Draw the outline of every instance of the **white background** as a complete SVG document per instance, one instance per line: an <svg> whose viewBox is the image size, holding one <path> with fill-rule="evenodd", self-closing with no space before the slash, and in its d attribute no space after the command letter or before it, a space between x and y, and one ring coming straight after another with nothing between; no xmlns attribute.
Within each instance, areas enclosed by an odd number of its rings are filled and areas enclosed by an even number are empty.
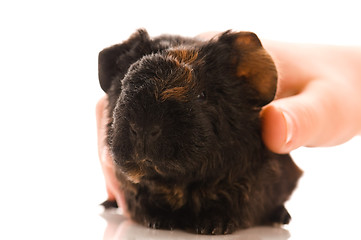
<svg viewBox="0 0 361 240"><path fill-rule="evenodd" d="M255 31L261 39L348 45L361 43L361 20L360 7L358 1L225 1L89 1L14 1L0 1L0 239L104 239L118 238L141 239L134 231L149 234L155 239L166 239L168 233L130 228L119 238L123 228L116 228L117 234L105 233L106 223L97 213L96 207L106 196L96 150L95 104L102 95L97 78L97 54L102 48L123 41L138 28L143 27L153 36L163 33L170 33L192 36L211 30L222 31L229 29ZM361 239L359 232L361 210L360 203L361 141L359 137L339 147L312 149L302 148L292 153L296 161L306 172L288 207L293 217L292 223L279 233L274 235L274 228L262 235L258 230L248 235L248 239L355 239ZM172 233L170 239L178 235Z"/></svg>

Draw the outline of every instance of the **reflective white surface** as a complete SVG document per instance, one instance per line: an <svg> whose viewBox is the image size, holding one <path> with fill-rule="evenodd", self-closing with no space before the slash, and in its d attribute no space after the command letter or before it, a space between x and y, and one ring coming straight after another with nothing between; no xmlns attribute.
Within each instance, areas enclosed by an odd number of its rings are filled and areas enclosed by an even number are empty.
<svg viewBox="0 0 361 240"><path fill-rule="evenodd" d="M96 145L95 113L95 103L103 94L98 84L97 73L97 54L102 48L124 40L139 27L146 27L151 35L170 33L192 36L210 30L223 31L229 29L256 31L259 37L287 41L310 42L334 44L361 44L359 7L357 1L328 2L306 0L297 2L284 0L262 1L251 1L207 2L186 0L175 3L168 1L71 1L20 0L0 2L0 153L0 239L158 239L205 239L212 238L175 231L161 231L146 229L118 216L100 217L97 205L106 198L103 178L98 161ZM232 235L211 237L215 239L360 239L361 207L360 187L361 177L361 141L359 136L344 145L331 148L301 148L291 154L305 173L292 199L288 202L287 207L293 218L290 225L283 228L259 227L238 232Z"/></svg>
<svg viewBox="0 0 361 240"><path fill-rule="evenodd" d="M275 239L284 240L289 239L290 235L288 231L282 228L274 227L259 227L251 228L246 230L238 231L230 235L211 236L203 235L198 235L177 230L171 231L161 230L157 230L146 228L135 223L129 220L122 218L122 216L112 216L108 214L104 217L107 221L107 225L103 240L118 239L131 240L135 239L140 240L156 240L175 239L179 240L183 239L192 240L210 239L234 240L239 239L252 240L256 240Z"/></svg>

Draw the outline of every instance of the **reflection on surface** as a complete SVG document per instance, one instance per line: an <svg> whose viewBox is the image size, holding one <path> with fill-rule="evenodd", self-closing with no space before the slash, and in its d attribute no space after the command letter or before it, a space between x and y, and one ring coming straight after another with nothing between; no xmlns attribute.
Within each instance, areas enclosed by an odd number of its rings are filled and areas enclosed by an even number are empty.
<svg viewBox="0 0 361 240"><path fill-rule="evenodd" d="M240 240L263 240L270 239L285 240L289 239L290 235L288 231L279 227L257 227L238 231L230 235L221 235L215 236L203 235L199 235L177 230L171 231L150 229L137 224L119 214L110 211L106 211L101 215L107 222L107 226L105 230L103 240L161 240L170 239L174 240L189 239L194 239L198 240L205 239Z"/></svg>

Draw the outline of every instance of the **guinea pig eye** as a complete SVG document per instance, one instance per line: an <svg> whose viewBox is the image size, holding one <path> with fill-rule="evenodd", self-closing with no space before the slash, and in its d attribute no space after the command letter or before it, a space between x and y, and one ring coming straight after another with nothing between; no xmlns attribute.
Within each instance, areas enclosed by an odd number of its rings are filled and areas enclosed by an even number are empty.
<svg viewBox="0 0 361 240"><path fill-rule="evenodd" d="M206 95L205 91L202 91L198 96L197 94L197 99L200 100L205 100L206 99Z"/></svg>

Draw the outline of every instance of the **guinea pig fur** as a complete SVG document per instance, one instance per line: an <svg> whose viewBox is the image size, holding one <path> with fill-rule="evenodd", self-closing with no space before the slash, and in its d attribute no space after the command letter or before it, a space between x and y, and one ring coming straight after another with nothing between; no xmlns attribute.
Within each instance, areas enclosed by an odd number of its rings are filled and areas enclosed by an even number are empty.
<svg viewBox="0 0 361 240"><path fill-rule="evenodd" d="M262 142L259 115L261 108L274 99L277 83L277 72L273 62L254 33L227 31L208 41L167 35L151 38L145 30L139 30L126 41L102 50L99 55L99 79L101 87L107 94L108 100L109 121L106 140L112 154L116 167L115 173L124 193L127 209L132 219L148 227L166 229L182 229L202 234L227 234L236 230L257 225L287 224L291 217L283 205L294 189L302 173L288 154L282 155L270 152ZM117 206L108 201L105 206Z"/></svg>

